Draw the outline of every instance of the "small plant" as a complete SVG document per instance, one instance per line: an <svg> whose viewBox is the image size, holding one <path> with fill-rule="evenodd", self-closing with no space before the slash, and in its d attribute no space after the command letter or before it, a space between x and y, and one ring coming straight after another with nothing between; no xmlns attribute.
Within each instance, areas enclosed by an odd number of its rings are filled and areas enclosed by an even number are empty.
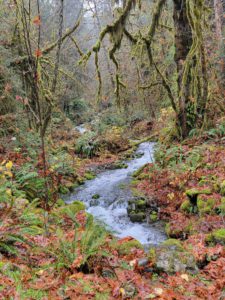
<svg viewBox="0 0 225 300"><path fill-rule="evenodd" d="M77 140L76 147L75 149L77 154L81 155L83 157L90 158L94 157L97 153L99 151L100 147L99 143L96 141L96 137L95 133L91 132L88 132L83 135Z"/></svg>

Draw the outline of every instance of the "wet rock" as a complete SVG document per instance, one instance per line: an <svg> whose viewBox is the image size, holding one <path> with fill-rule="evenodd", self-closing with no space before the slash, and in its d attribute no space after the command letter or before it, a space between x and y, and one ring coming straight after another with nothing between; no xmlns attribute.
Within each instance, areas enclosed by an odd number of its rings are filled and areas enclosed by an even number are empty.
<svg viewBox="0 0 225 300"><path fill-rule="evenodd" d="M168 273L169 274L173 274L177 272L189 272L193 273L198 271L197 265L194 256L189 252L184 249L179 241L175 239L170 239L166 241L160 247L152 250L151 248L150 253L150 258L154 263L154 267L155 271Z"/></svg>
<svg viewBox="0 0 225 300"><path fill-rule="evenodd" d="M158 213L156 211L152 211L149 216L149 221L152 222L156 222L158 219Z"/></svg>
<svg viewBox="0 0 225 300"><path fill-rule="evenodd" d="M95 194L92 196L93 197L91 198L96 200L100 198L100 195L99 194Z"/></svg>
<svg viewBox="0 0 225 300"><path fill-rule="evenodd" d="M137 212L139 213L132 212L130 215L130 220L133 222L143 222L145 220L146 216L146 214L142 212Z"/></svg>
<svg viewBox="0 0 225 300"><path fill-rule="evenodd" d="M98 199L92 199L90 202L90 206L94 207L92 206L98 206L100 202Z"/></svg>
<svg viewBox="0 0 225 300"><path fill-rule="evenodd" d="M147 258L142 258L138 260L138 265L139 267L143 267L147 265L149 261L149 259Z"/></svg>
<svg viewBox="0 0 225 300"><path fill-rule="evenodd" d="M135 209L138 210L145 211L146 207L146 201L142 199L138 200L136 200L135 205Z"/></svg>

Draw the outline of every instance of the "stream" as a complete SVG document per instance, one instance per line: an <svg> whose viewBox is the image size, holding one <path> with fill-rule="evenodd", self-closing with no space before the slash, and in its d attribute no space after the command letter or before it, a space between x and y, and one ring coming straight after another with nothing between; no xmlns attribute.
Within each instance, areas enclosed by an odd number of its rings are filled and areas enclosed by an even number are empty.
<svg viewBox="0 0 225 300"><path fill-rule="evenodd" d="M127 215L127 204L129 199L132 199L132 193L129 187L129 184L132 179L132 173L133 173L145 164L153 161L154 145L156 144L149 142L141 143L135 153L143 155L126 162L128 167L123 169L110 170L106 170L97 175L95 179L88 181L82 186L77 189L67 197L66 202L70 203L76 200L84 202L88 212L92 214L96 219L104 223L106 227L114 233L117 237L122 238L128 236L133 237L145 246L156 246L166 239L162 224L159 221L153 224L141 223L132 223ZM98 195L99 199L92 199L93 195Z"/></svg>

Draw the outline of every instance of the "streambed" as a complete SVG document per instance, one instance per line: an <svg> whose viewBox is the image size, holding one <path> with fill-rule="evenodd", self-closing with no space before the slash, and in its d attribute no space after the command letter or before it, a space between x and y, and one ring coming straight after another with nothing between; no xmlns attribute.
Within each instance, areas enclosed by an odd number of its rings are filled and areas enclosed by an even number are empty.
<svg viewBox="0 0 225 300"><path fill-rule="evenodd" d="M145 142L140 144L136 152L138 154L142 154L131 160L126 162L128 168L112 170L106 170L97 175L95 179L88 181L82 186L77 189L67 197L66 202L70 203L76 200L84 202L88 212L92 214L96 219L104 223L108 229L114 232L114 234L120 238L130 236L138 240L144 245L158 245L167 238L160 223L149 224L145 223L132 223L127 215L127 210L128 200L132 198L132 193L129 187L129 184L132 179L132 173L133 173L145 164L153 161L154 146L155 144L151 142ZM93 199L94 194L99 199Z"/></svg>

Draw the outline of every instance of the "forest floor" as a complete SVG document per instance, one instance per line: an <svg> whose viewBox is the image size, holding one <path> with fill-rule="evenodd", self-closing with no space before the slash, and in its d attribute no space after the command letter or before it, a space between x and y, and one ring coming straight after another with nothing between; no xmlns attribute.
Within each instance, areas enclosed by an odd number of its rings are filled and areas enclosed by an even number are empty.
<svg viewBox="0 0 225 300"><path fill-rule="evenodd" d="M67 206L57 198L58 191L65 193L74 188L74 182L78 184L94 176L87 167L115 163L121 154L105 152L99 158L85 159L73 157L73 141L76 134L61 133L57 131L58 136L50 138L48 152L51 166L48 170L49 184L49 195L52 206L47 213L43 208L45 194L41 156L35 159L39 145L35 145L33 132L27 133L26 144L22 138L20 146L13 139L15 133L4 138L4 142L0 148L0 186L1 219L0 228L0 299L118 299L173 299L186 300L204 299L221 300L225 298L225 252L224 248L225 242L224 216L225 208L225 140L217 137L210 139L205 137L188 139L184 144L173 144L169 147L158 147L156 151L156 163L148 165L137 173L132 187L144 194L150 208L152 203L157 205L157 218L167 222L166 229L169 240L157 248L152 248L147 254L139 243L130 237L119 240L114 237L101 226L94 222L92 216L86 213L84 205L77 201ZM124 140L122 156L129 156L132 151ZM118 140L118 134L115 133L114 139Z"/></svg>

